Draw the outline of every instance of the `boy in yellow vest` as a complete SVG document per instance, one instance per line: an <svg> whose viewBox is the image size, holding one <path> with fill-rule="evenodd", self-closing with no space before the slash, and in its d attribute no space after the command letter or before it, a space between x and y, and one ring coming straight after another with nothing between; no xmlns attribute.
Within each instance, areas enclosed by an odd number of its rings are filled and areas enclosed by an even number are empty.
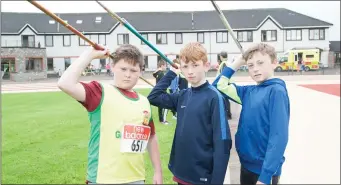
<svg viewBox="0 0 341 185"><path fill-rule="evenodd" d="M219 54L218 64L219 64L217 72L217 76L220 75L224 68L228 66L227 61L228 56L227 52L223 51Z"/></svg>
<svg viewBox="0 0 341 185"><path fill-rule="evenodd" d="M219 66L217 72L217 77L219 76L224 69L225 68L228 66L228 61L227 63L228 56L227 52L223 51L219 54L219 61L218 59ZM227 111L229 121L231 118L232 120L231 106L230 101L226 98L225 97L225 102L227 106Z"/></svg>
<svg viewBox="0 0 341 185"><path fill-rule="evenodd" d="M145 180L144 152L147 148L154 168L153 184L162 184L162 173L158 145L154 125L151 114L151 106L146 97L132 90L137 83L144 61L143 56L139 49L132 45L121 45L113 54L114 57L111 71L115 74L113 84L106 84L95 81L88 83L79 82L79 78L81 73L90 62L95 59L103 59L108 57L109 50L100 51L96 50L91 47L81 54L77 60L73 62L63 74L58 83L58 87L67 94L82 104L88 111L90 122L90 135L88 152L87 183L108 184L143 184Z"/></svg>

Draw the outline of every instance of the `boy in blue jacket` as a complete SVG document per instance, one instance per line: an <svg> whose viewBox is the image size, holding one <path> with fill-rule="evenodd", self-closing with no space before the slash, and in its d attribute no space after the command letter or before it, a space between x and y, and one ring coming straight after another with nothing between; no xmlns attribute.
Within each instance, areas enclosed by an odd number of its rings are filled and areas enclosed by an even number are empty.
<svg viewBox="0 0 341 185"><path fill-rule="evenodd" d="M216 88L209 84L205 77L205 73L209 70L209 66L206 49L199 42L194 42L186 45L180 52L180 68L185 77L191 85L191 87L169 95L166 91L172 81L180 71L173 68L157 83L148 97L149 100L152 105L176 110L177 114L177 123L168 167L174 176L173 180L179 184L223 184L226 171L230 155L231 143L231 137L226 112L226 107L222 96Z"/></svg>
<svg viewBox="0 0 341 185"><path fill-rule="evenodd" d="M285 82L283 80L274 77L274 70L276 63L276 53L275 48L265 43L261 43L250 47L239 59L223 70L222 74L217 77L213 84L220 91L230 99L242 105L242 108L237 132L235 136L235 145L241 164L241 168L240 183L245 185L258 184L273 184L278 184L282 166L285 160L284 154L288 140L288 133L290 113L290 104ZM229 82L230 78L239 67L246 63L248 67L249 74L253 80L258 84L256 85L239 86Z"/></svg>

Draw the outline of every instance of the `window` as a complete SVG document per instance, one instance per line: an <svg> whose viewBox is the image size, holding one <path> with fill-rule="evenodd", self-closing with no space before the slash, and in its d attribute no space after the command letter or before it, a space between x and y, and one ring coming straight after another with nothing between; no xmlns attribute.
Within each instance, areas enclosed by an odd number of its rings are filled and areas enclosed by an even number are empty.
<svg viewBox="0 0 341 185"><path fill-rule="evenodd" d="M182 44L183 42L182 37L182 33L175 33L175 44Z"/></svg>
<svg viewBox="0 0 341 185"><path fill-rule="evenodd" d="M99 42L98 43L102 45L106 45L106 35L105 34L101 34L99 35L98 36L98 40Z"/></svg>
<svg viewBox="0 0 341 185"><path fill-rule="evenodd" d="M101 23L102 17L96 17L95 23L96 22L97 23Z"/></svg>
<svg viewBox="0 0 341 185"><path fill-rule="evenodd" d="M148 34L147 33L143 33L140 35L148 41ZM141 39L141 45L145 45L145 44Z"/></svg>
<svg viewBox="0 0 341 185"><path fill-rule="evenodd" d="M53 47L53 36L51 35L46 35L45 38L45 46L48 47Z"/></svg>
<svg viewBox="0 0 341 185"><path fill-rule="evenodd" d="M25 68L27 72L38 72L42 71L42 65L43 61L42 58L26 58L25 64Z"/></svg>
<svg viewBox="0 0 341 185"><path fill-rule="evenodd" d="M33 35L22 35L22 47L35 47L35 36Z"/></svg>
<svg viewBox="0 0 341 185"><path fill-rule="evenodd" d="M204 43L204 33L197 33L197 42Z"/></svg>
<svg viewBox="0 0 341 185"><path fill-rule="evenodd" d="M237 34L237 40L240 42L253 42L253 32L251 31L238 31Z"/></svg>
<svg viewBox="0 0 341 185"><path fill-rule="evenodd" d="M159 62L160 61L162 60L162 57L158 55L157 58L157 65Z"/></svg>
<svg viewBox="0 0 341 185"><path fill-rule="evenodd" d="M69 58L64 58L65 70L71 65L71 59Z"/></svg>
<svg viewBox="0 0 341 185"><path fill-rule="evenodd" d="M167 44L167 34L165 33L157 33L156 36L156 44Z"/></svg>
<svg viewBox="0 0 341 185"><path fill-rule="evenodd" d="M90 45L81 38L79 37L78 36L79 40L79 46L88 46ZM85 37L89 39L90 39L90 35L88 35L84 34Z"/></svg>
<svg viewBox="0 0 341 185"><path fill-rule="evenodd" d="M309 40L325 40L325 33L324 29L310 29L309 32Z"/></svg>
<svg viewBox="0 0 341 185"><path fill-rule="evenodd" d="M288 57L284 57L280 58L279 62L280 64L288 61Z"/></svg>
<svg viewBox="0 0 341 185"><path fill-rule="evenodd" d="M314 58L314 55L306 55L306 57L307 59L312 58Z"/></svg>
<svg viewBox="0 0 341 185"><path fill-rule="evenodd" d="M98 43L98 35L97 34L95 35L90 35L90 40L96 43Z"/></svg>
<svg viewBox="0 0 341 185"><path fill-rule="evenodd" d="M286 33L286 40L289 41L297 41L302 40L302 34L301 30L287 30Z"/></svg>
<svg viewBox="0 0 341 185"><path fill-rule="evenodd" d="M228 33L226 32L216 32L216 43L227 43L228 41Z"/></svg>
<svg viewBox="0 0 341 185"><path fill-rule="evenodd" d="M47 70L49 71L53 71L54 69L53 62L53 58L47 58Z"/></svg>
<svg viewBox="0 0 341 185"><path fill-rule="evenodd" d="M117 42L118 45L127 44L129 44L129 34L118 34L117 37L118 37Z"/></svg>
<svg viewBox="0 0 341 185"><path fill-rule="evenodd" d="M150 68L149 67L148 60L148 56L144 56L144 63L145 61L144 69Z"/></svg>
<svg viewBox="0 0 341 185"><path fill-rule="evenodd" d="M101 69L105 69L106 63L106 59L100 59L100 67Z"/></svg>
<svg viewBox="0 0 341 185"><path fill-rule="evenodd" d="M82 24L82 20L78 20L77 19L76 24Z"/></svg>
<svg viewBox="0 0 341 185"><path fill-rule="evenodd" d="M71 35L63 35L63 46L71 46Z"/></svg>
<svg viewBox="0 0 341 185"><path fill-rule="evenodd" d="M277 30L262 30L261 33L261 40L262 42L267 41L277 41Z"/></svg>

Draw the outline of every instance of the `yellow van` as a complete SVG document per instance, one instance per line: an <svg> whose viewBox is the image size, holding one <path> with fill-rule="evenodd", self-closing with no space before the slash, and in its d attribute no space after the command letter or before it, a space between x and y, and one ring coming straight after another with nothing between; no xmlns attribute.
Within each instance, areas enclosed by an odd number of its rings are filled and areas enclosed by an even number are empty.
<svg viewBox="0 0 341 185"><path fill-rule="evenodd" d="M303 64L303 69L306 71L315 70L319 69L320 53L320 49L292 49L285 53L284 56L278 58L278 66L274 69L277 71L284 71L294 69L292 70L297 70L298 68L298 61L301 57L303 59L302 66Z"/></svg>

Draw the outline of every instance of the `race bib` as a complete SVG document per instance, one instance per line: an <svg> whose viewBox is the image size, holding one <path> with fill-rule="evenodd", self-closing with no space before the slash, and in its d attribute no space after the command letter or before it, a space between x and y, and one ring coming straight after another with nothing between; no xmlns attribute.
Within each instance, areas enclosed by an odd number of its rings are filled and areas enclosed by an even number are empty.
<svg viewBox="0 0 341 185"><path fill-rule="evenodd" d="M151 131L150 127L149 126L137 125L125 125L123 129L123 134L121 138L121 146L120 151L124 153L144 153L146 148L147 147Z"/></svg>

